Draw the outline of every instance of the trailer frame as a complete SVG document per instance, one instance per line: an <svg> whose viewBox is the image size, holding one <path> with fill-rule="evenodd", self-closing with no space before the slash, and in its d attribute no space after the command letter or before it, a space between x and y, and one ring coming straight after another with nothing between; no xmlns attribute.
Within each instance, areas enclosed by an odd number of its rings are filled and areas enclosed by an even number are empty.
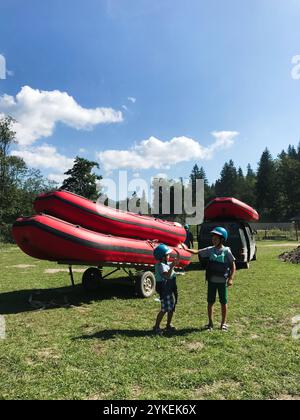
<svg viewBox="0 0 300 420"><path fill-rule="evenodd" d="M92 263L67 260L69 261L58 261L58 265L67 265L69 269L69 274L71 282L71 286L75 288L75 283L73 270L73 266L81 266L90 267L83 273L82 280L83 287L88 291L95 291L101 280L105 279L119 271L123 270L127 275L135 284L136 293L141 297L146 298L150 297L155 293L156 285L155 276L153 272L154 270L154 264L148 264L125 263L115 262L110 262L98 264L94 262ZM103 276L103 269L109 267L113 270ZM90 288L86 286L89 282L95 286ZM133 269L136 273L134 274Z"/></svg>

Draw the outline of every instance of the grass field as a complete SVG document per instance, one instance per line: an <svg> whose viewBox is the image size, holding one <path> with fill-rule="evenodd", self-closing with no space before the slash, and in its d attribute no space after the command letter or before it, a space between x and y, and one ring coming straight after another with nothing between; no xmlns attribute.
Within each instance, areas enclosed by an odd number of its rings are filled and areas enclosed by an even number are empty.
<svg viewBox="0 0 300 420"><path fill-rule="evenodd" d="M46 269L59 269L55 264L33 260L21 253L16 247L2 246L0 250L0 313L6 318L6 339L0 340L0 398L5 399L300 399L300 341L292 338L292 318L300 314L300 266L281 263L277 258L278 254L291 248L286 244L269 243L276 246L258 246L258 261L251 264L250 270L238 272L235 283L230 295L230 330L227 334L216 330L211 333L200 331L206 320L206 289L203 272L199 272L195 263L189 272L178 279L180 299L173 322L179 330L172 335L158 337L150 334L159 305L153 298L142 300L134 297L134 288L123 278L104 281L100 294L87 297L78 285L74 290L69 286L68 273L60 272L55 274L45 273ZM34 309L33 304L38 308L42 305L35 301L44 302L45 309ZM75 273L76 282L80 282L81 274ZM219 319L219 305L217 305L217 319ZM32 295L33 303L28 303Z"/></svg>

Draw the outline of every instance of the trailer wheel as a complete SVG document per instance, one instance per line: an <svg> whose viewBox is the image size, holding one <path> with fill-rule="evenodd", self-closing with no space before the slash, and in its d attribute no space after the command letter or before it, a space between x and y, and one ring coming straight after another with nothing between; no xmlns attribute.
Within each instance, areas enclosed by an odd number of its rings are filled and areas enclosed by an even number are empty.
<svg viewBox="0 0 300 420"><path fill-rule="evenodd" d="M253 261L257 261L257 247L255 247L255 253L253 257Z"/></svg>
<svg viewBox="0 0 300 420"><path fill-rule="evenodd" d="M147 272L139 273L136 279L135 285L136 291L139 297L144 298L148 298L152 296L155 292L156 286L156 282L155 275L150 271Z"/></svg>
<svg viewBox="0 0 300 420"><path fill-rule="evenodd" d="M99 289L100 283L102 279L102 275L100 270L96 268L88 268L84 273L82 279L82 285L86 292L93 292Z"/></svg>
<svg viewBox="0 0 300 420"><path fill-rule="evenodd" d="M240 262L236 264L237 269L249 269L250 267L250 266L249 262Z"/></svg>

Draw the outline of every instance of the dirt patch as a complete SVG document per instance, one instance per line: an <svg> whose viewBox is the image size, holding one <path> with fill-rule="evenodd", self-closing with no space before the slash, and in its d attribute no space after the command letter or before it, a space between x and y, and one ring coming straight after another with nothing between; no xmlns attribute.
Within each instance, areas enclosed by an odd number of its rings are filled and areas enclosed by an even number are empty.
<svg viewBox="0 0 300 420"><path fill-rule="evenodd" d="M40 364L44 362L49 362L50 360L55 361L59 360L62 358L61 357L55 349L49 348L45 348L38 351L25 359L25 363L26 362L28 366L35 366Z"/></svg>
<svg viewBox="0 0 300 420"><path fill-rule="evenodd" d="M105 346L102 345L104 344L102 344L96 343L98 344L94 344L92 347L93 352L95 353L99 356L104 354L106 350Z"/></svg>
<svg viewBox="0 0 300 420"><path fill-rule="evenodd" d="M192 368L188 369L184 369L182 372L185 374L193 374L197 373L202 369L200 368L198 369Z"/></svg>
<svg viewBox="0 0 300 420"><path fill-rule="evenodd" d="M300 396L296 396L287 394L285 395L281 395L276 398L276 400L281 400L285 401L290 400L298 400L298 401L300 400Z"/></svg>
<svg viewBox="0 0 300 420"><path fill-rule="evenodd" d="M7 253L14 252L18 251L18 248L14 248L4 249L0 248L0 252L3 253Z"/></svg>
<svg viewBox="0 0 300 420"><path fill-rule="evenodd" d="M37 356L42 359L50 360L56 360L60 359L60 357L56 350L55 350L51 348L45 348L39 351L38 350Z"/></svg>
<svg viewBox="0 0 300 420"><path fill-rule="evenodd" d="M36 265L20 264L18 265L6 266L6 268L14 268L21 269L32 268L36 267Z"/></svg>
<svg viewBox="0 0 300 420"><path fill-rule="evenodd" d="M219 381L213 383L209 385L206 385L200 388L195 390L195 391L194 397L201 400L211 396L218 399L223 400L227 399L229 396L240 388L241 384L237 382L231 381Z"/></svg>
<svg viewBox="0 0 300 420"><path fill-rule="evenodd" d="M289 252L285 252L279 255L279 259L285 262L290 262L294 264L299 264L300 262L300 246L297 247L297 248Z"/></svg>
<svg viewBox="0 0 300 420"><path fill-rule="evenodd" d="M194 352L203 350L204 346L204 344L200 342L191 342L186 344L186 347L189 351Z"/></svg>
<svg viewBox="0 0 300 420"><path fill-rule="evenodd" d="M259 245L259 247L293 247L296 245L292 243L278 243L276 244L269 244Z"/></svg>
<svg viewBox="0 0 300 420"><path fill-rule="evenodd" d="M131 394L131 398L134 400L138 399L140 396L142 392L142 390L139 385L135 385L132 387Z"/></svg>
<svg viewBox="0 0 300 420"><path fill-rule="evenodd" d="M90 312L91 309L85 306L73 306L71 307L75 309L81 314L85 314L89 312Z"/></svg>
<svg viewBox="0 0 300 420"><path fill-rule="evenodd" d="M104 393L100 393L94 394L92 395L87 397L86 400L91 401L96 401L109 400L112 394L113 393L106 393L102 392Z"/></svg>
<svg viewBox="0 0 300 420"><path fill-rule="evenodd" d="M47 269L43 271L45 272L43 273L48 274L55 274L63 272L64 273L69 273L69 269ZM85 271L85 269L72 269L73 272L78 273L84 273Z"/></svg>

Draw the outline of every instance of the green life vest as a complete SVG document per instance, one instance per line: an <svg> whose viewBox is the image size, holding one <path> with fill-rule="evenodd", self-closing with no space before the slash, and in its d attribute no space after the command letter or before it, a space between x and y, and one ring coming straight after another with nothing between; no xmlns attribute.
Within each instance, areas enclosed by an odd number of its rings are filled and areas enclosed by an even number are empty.
<svg viewBox="0 0 300 420"><path fill-rule="evenodd" d="M230 266L227 259L226 259L228 252L228 248L224 247L221 252L222 253L218 254L213 250L211 252L206 270L206 280L209 281L213 277L217 277L223 279L225 283L226 282L230 273Z"/></svg>

